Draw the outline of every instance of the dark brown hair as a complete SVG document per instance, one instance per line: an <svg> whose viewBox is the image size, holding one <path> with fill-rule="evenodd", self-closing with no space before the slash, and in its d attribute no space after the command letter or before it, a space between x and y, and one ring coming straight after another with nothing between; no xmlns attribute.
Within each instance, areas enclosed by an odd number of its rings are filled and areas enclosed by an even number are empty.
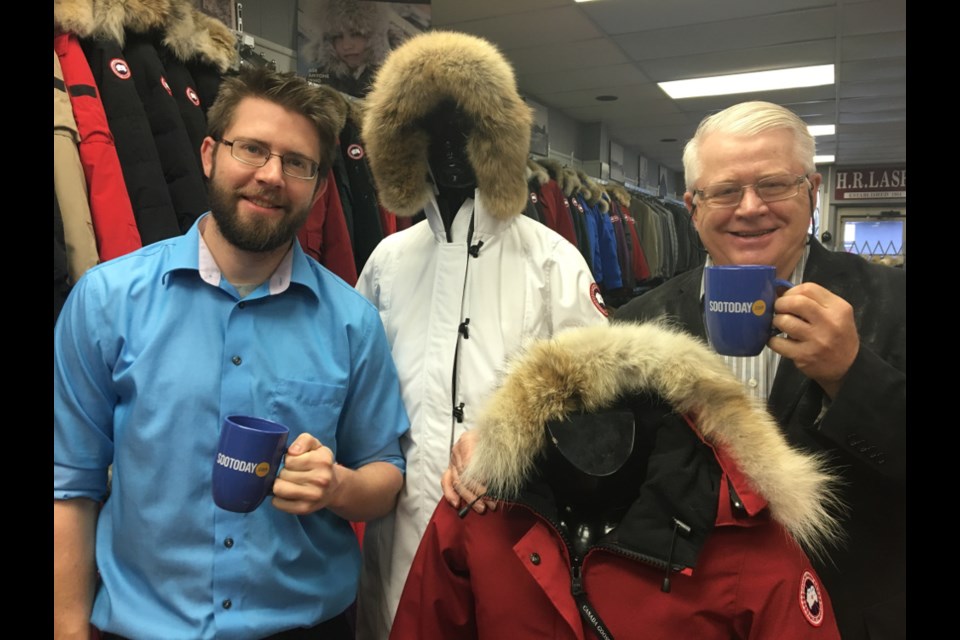
<svg viewBox="0 0 960 640"><path fill-rule="evenodd" d="M260 98L274 103L290 111L302 115L312 122L317 132L320 146L319 175L321 179L325 178L333 163L337 137L345 122L347 106L345 99L332 89L311 84L292 73L281 73L264 68L248 67L241 69L237 75L224 78L220 85L217 97L207 113L208 135L219 141L233 120L237 106L244 98Z"/></svg>

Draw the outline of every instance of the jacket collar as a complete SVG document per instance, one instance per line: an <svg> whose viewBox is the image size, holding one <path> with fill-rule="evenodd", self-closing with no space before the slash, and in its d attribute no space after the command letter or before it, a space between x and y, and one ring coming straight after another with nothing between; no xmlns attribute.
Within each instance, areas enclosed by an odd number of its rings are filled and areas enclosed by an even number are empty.
<svg viewBox="0 0 960 640"><path fill-rule="evenodd" d="M500 219L492 215L480 190L476 188L473 198L468 198L458 211L454 219L451 230L451 242L472 244L481 240L486 242L491 238L500 234L502 230L514 223L515 218ZM424 208L425 216L437 242L446 243L447 239L445 227L440 213L435 195L431 193L429 199Z"/></svg>

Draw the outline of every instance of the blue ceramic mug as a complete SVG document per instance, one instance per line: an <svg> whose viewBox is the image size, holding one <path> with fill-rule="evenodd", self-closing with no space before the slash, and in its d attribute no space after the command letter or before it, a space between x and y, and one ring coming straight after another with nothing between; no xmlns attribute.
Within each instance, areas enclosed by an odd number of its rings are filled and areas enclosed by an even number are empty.
<svg viewBox="0 0 960 640"><path fill-rule="evenodd" d="M289 430L286 426L260 418L245 416L229 416L223 422L213 468L212 484L214 501L219 507L233 512L246 513L255 510L271 492L283 455L286 450Z"/></svg>
<svg viewBox="0 0 960 640"><path fill-rule="evenodd" d="M772 335L778 333L773 327L773 306L777 296L777 287L789 288L793 286L790 282L777 278L775 267L762 265L706 266L704 273L704 317L708 341L717 353L730 356L746 357L758 355Z"/></svg>

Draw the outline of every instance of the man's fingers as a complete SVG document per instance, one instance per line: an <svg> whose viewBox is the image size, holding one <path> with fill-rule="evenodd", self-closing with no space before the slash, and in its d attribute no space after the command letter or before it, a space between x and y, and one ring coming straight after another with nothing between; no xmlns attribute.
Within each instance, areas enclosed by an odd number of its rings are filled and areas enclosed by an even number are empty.
<svg viewBox="0 0 960 640"><path fill-rule="evenodd" d="M444 471L441 480L441 484L444 497L453 508L460 508L460 497L453 486L458 480L458 475L452 467Z"/></svg>
<svg viewBox="0 0 960 640"><path fill-rule="evenodd" d="M306 452L315 450L321 448L322 446L321 442L315 437L308 433L301 433L289 447L287 451L287 455L295 456L300 455Z"/></svg>

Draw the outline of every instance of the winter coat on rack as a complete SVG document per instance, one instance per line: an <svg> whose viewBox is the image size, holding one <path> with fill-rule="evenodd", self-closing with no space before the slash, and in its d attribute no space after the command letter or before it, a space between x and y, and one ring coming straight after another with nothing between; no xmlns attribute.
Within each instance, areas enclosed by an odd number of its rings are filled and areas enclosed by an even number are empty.
<svg viewBox="0 0 960 640"><path fill-rule="evenodd" d="M562 168L559 173L561 186L566 208L570 211L577 239L576 244L588 265L592 265L593 255L593 245L596 241L591 239L586 220L586 212L576 196L581 187L580 179L573 170L568 168Z"/></svg>
<svg viewBox="0 0 960 640"><path fill-rule="evenodd" d="M195 9L191 12L193 16L194 36L186 40L182 40L169 31L164 42L179 59L184 60L194 82L202 110L205 115L217 96L221 79L229 70L239 65L239 59L234 32L220 21Z"/></svg>
<svg viewBox="0 0 960 640"><path fill-rule="evenodd" d="M54 115L53 120L54 154L54 169L53 173L55 198L63 202L65 209L62 214L65 248L71 282L76 282L87 270L99 262L93 225L89 208L84 174L77 145L79 141L79 133L71 108L58 57L55 51L53 55L54 75Z"/></svg>
<svg viewBox="0 0 960 640"><path fill-rule="evenodd" d="M328 176L324 193L313 206L307 220L297 233L297 237L304 251L353 287L357 282L354 257L332 169Z"/></svg>
<svg viewBox="0 0 960 640"><path fill-rule="evenodd" d="M157 21L149 31L138 33L128 28L124 50L125 59L130 66L131 75L148 119L181 231L186 232L200 215L210 210L202 170L195 160L197 150L193 148L165 70L159 56L158 47L163 23L158 20L168 17L157 14Z"/></svg>
<svg viewBox="0 0 960 640"><path fill-rule="evenodd" d="M578 198L586 216L587 228L593 250L592 260L593 274L603 290L608 291L622 287L622 277L617 257L616 239L611 221L608 214L610 205L601 198L601 189L584 172L577 172L582 186Z"/></svg>
<svg viewBox="0 0 960 640"><path fill-rule="evenodd" d="M360 106L355 103L351 103L347 112L347 118L339 137L341 150L347 181L345 190L349 195L354 227L352 236L357 273L361 272L363 267L376 246L387 234L383 228L374 180L367 160L365 148L360 132L362 113Z"/></svg>
<svg viewBox="0 0 960 640"><path fill-rule="evenodd" d="M80 137L78 147L87 189L90 211L100 260L105 261L131 252L141 247L141 242L114 141L94 79L78 39L73 33L54 34L54 48L63 69L63 76Z"/></svg>
<svg viewBox="0 0 960 640"><path fill-rule="evenodd" d="M95 2L91 0L62 0L54 5L54 27L78 36L98 89L115 143L129 197L142 243L146 245L181 233L176 214L144 108L132 80L130 67L123 55L122 46L125 25L128 19L136 19L142 11L146 16L149 3Z"/></svg>
<svg viewBox="0 0 960 640"><path fill-rule="evenodd" d="M615 186L611 190L611 194L621 217L623 218L625 231L631 247L631 267L636 283L642 283L650 278L650 269L640 241L640 230L629 209L631 198L628 192L623 187Z"/></svg>
<svg viewBox="0 0 960 640"><path fill-rule="evenodd" d="M461 517L444 502L439 505L425 534L405 588L391 636L393 640L548 638L568 640L602 637L649 640L687 638L702 640L839 638L830 601L801 546L820 553L840 532L830 509L835 502L836 478L823 469L821 460L788 447L772 419L749 399L740 384L705 344L675 330L656 325L579 328L534 344L517 360L479 418L477 444L461 482L477 481L505 502L497 511ZM571 519L564 487L546 470L548 424L626 404L636 419L634 454L646 470L613 476L628 506L609 522L614 528L582 548L562 532ZM640 476L639 487L623 486Z"/></svg>
<svg viewBox="0 0 960 640"><path fill-rule="evenodd" d="M664 275L663 263L661 255L661 232L658 217L643 198L634 198L631 203L639 231L639 239L649 266L651 279L662 279Z"/></svg>
<svg viewBox="0 0 960 640"><path fill-rule="evenodd" d="M632 248L629 244L625 223L620 213L618 204L604 191L603 197L609 208L609 217L614 233L616 244L618 264L620 268L623 288L630 292L634 289L636 283L632 268Z"/></svg>
<svg viewBox="0 0 960 640"><path fill-rule="evenodd" d="M412 429L401 439L408 470L395 512L367 525L358 607L358 639L386 638L417 545L440 495L439 479L448 462L452 444L472 425L507 356L533 337L545 337L572 326L607 322L591 273L576 248L555 232L521 214L529 194L524 176L532 115L517 93L513 69L491 43L471 35L434 31L411 38L389 56L366 100L363 133L365 147L382 205L402 216L413 216L425 208L426 220L384 239L368 259L356 287L379 309L397 367ZM478 185L445 227L428 176L428 138L416 124L447 98L452 98L473 125L464 145Z"/></svg>
<svg viewBox="0 0 960 640"><path fill-rule="evenodd" d="M553 221L547 225L577 247L578 239L573 220L568 203L559 184L546 167L545 161L541 163L532 162L528 163L537 169L534 171L538 174L539 184L537 191L540 202L548 212L548 219Z"/></svg>

